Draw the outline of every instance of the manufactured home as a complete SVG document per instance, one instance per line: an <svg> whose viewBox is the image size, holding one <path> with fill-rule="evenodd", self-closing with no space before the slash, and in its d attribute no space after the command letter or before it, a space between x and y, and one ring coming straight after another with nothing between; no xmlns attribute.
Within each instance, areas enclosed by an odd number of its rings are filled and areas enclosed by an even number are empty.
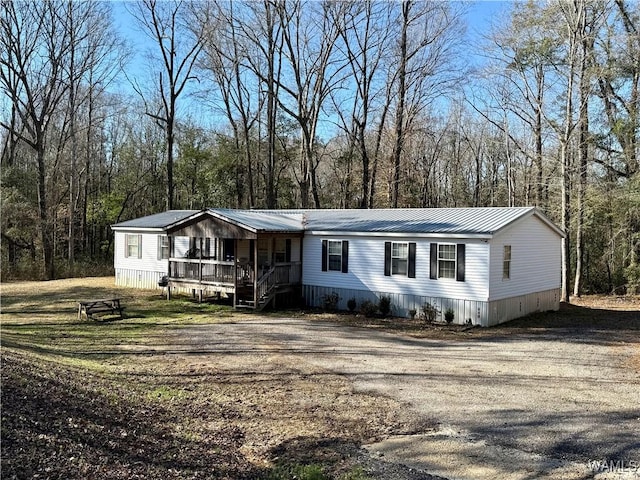
<svg viewBox="0 0 640 480"><path fill-rule="evenodd" d="M437 309L442 317L447 310L453 312L454 323L490 326L538 311L557 310L559 306L561 273L561 243L564 233L535 207L486 207L481 208L335 210L252 210L208 209L200 211L171 211L116 224L114 264L117 284L146 288L156 287L161 279L166 278L167 291L190 290L201 296L212 294L232 296L235 307L261 308L284 297L301 296L308 306L321 306L328 295L338 296L338 308L346 309L348 300L355 299L358 305L367 300L377 303L382 296L390 297L394 315L404 316L428 303Z"/></svg>

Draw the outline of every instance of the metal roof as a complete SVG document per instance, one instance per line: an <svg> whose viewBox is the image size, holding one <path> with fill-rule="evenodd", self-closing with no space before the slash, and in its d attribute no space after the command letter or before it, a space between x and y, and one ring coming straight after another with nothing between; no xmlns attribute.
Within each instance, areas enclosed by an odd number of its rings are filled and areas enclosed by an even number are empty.
<svg viewBox="0 0 640 480"><path fill-rule="evenodd" d="M141 229L164 229L176 222L184 219L198 212L200 210L171 210L163 212L122 222L112 225L112 228L116 229L120 228Z"/></svg>
<svg viewBox="0 0 640 480"><path fill-rule="evenodd" d="M236 225L251 231L278 232L300 232L304 231L303 220L303 215L301 211L280 210L281 211L218 209L207 209L209 213Z"/></svg>
<svg viewBox="0 0 640 480"><path fill-rule="evenodd" d="M563 232L538 210L534 207L468 207L461 208L356 209L280 210L256 210L208 209L203 211L191 210L174 210L116 224L112 228L139 228L164 229L182 221L191 220L208 214L253 232L293 232L363 234L377 233L382 234L477 236L489 237L519 219L529 215L535 215L562 237Z"/></svg>
<svg viewBox="0 0 640 480"><path fill-rule="evenodd" d="M309 210L305 212L306 230L316 231L426 234L491 235L523 216L536 212L534 207L472 207L467 208L434 208L347 210Z"/></svg>

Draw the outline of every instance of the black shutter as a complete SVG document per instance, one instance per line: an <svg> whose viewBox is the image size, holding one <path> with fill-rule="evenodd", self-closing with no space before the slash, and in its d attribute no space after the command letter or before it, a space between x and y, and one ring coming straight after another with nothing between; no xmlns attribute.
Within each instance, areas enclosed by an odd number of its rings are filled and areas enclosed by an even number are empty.
<svg viewBox="0 0 640 480"><path fill-rule="evenodd" d="M457 262L456 281L465 281L465 244L457 244Z"/></svg>
<svg viewBox="0 0 640 480"><path fill-rule="evenodd" d="M285 242L285 262L290 263L291 261L291 239L286 239Z"/></svg>
<svg viewBox="0 0 640 480"><path fill-rule="evenodd" d="M326 240L322 240L322 271L327 271L327 266L328 246L328 241Z"/></svg>
<svg viewBox="0 0 640 480"><path fill-rule="evenodd" d="M341 260L342 268L342 273L348 273L348 262L349 242L347 241L342 241L342 262Z"/></svg>
<svg viewBox="0 0 640 480"><path fill-rule="evenodd" d="M391 274L391 242L385 242L385 256L384 275L386 276L390 276Z"/></svg>
<svg viewBox="0 0 640 480"><path fill-rule="evenodd" d="M430 270L429 279L437 279L438 255L438 248L437 243L430 243Z"/></svg>
<svg viewBox="0 0 640 480"><path fill-rule="evenodd" d="M415 272L416 252L416 243L411 241L408 245L408 278L415 278L416 274Z"/></svg>

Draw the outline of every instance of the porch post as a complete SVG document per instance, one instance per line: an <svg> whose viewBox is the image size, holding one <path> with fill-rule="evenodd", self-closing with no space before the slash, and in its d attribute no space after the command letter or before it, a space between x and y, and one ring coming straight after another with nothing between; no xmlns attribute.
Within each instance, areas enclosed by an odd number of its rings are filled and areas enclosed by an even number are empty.
<svg viewBox="0 0 640 480"><path fill-rule="evenodd" d="M238 246L238 242L237 238L234 238L234 263L233 276L234 292L234 296L233 307L236 308L238 304L238 284L237 279L238 275L237 268L238 263L237 262L238 255L237 254Z"/></svg>
<svg viewBox="0 0 640 480"><path fill-rule="evenodd" d="M173 236L169 234L168 238L169 244L169 255L167 271L167 281L166 292L167 300L171 300L171 286L170 279L172 275L171 268L171 259L174 255L174 243Z"/></svg>
<svg viewBox="0 0 640 480"><path fill-rule="evenodd" d="M258 278L258 245L259 241L258 239L258 235L256 235L256 240L253 242L254 246L254 251L250 253L252 253L254 257L254 265L253 294L254 308L258 308L258 292L257 288Z"/></svg>
<svg viewBox="0 0 640 480"><path fill-rule="evenodd" d="M198 263L199 269L199 286L198 303L202 303L203 298L202 283L202 272L203 268L202 259L203 237L199 237L199 265Z"/></svg>
<svg viewBox="0 0 640 480"><path fill-rule="evenodd" d="M201 284L202 280L202 267L203 269L202 260L202 256L203 238L199 237L199 264L199 281Z"/></svg>

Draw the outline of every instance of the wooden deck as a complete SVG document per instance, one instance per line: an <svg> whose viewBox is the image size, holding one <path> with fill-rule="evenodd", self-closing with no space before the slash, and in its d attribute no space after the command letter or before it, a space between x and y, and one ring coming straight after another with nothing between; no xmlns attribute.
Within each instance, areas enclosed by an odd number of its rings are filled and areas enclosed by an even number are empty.
<svg viewBox="0 0 640 480"><path fill-rule="evenodd" d="M206 293L222 293L234 295L234 307L260 309L265 307L276 295L290 291L290 287L301 285L301 262L294 262L277 264L272 267L258 268L257 276L252 264L205 259L171 258L169 262L169 270L167 294L170 299L171 288L186 288L198 293L200 301Z"/></svg>

